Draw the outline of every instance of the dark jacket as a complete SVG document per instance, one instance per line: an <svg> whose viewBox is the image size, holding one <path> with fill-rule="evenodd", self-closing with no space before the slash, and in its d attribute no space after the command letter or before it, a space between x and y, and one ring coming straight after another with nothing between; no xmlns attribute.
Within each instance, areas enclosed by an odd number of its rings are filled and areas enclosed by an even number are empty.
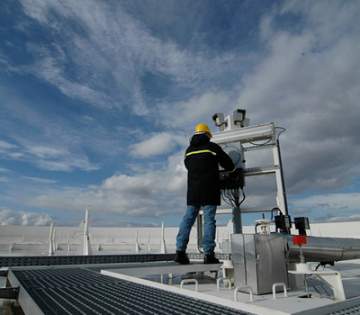
<svg viewBox="0 0 360 315"><path fill-rule="evenodd" d="M219 164L226 170L234 170L234 165L230 157L224 152L220 146L210 141L209 137L205 133L193 136L187 149L185 155L185 165L188 171L188 179L187 202L188 205L202 206L203 205L220 205L221 196L219 178Z"/></svg>

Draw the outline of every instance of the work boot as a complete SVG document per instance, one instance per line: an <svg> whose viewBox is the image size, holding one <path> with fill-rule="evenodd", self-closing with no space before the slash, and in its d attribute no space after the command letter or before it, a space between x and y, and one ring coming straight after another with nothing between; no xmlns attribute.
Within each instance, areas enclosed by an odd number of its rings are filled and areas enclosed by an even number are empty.
<svg viewBox="0 0 360 315"><path fill-rule="evenodd" d="M204 264L219 264L220 262L215 256L214 252L211 252L213 253L205 254L204 259Z"/></svg>
<svg viewBox="0 0 360 315"><path fill-rule="evenodd" d="M189 259L185 251L176 251L175 263L176 261L177 263L185 265L190 263Z"/></svg>

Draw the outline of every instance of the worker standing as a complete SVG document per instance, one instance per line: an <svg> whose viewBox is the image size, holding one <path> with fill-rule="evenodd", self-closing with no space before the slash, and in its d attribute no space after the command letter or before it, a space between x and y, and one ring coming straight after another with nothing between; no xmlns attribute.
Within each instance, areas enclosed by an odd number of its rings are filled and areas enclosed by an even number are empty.
<svg viewBox="0 0 360 315"><path fill-rule="evenodd" d="M187 209L179 228L176 241L176 255L175 262L182 264L190 264L186 251L190 233L199 211L202 207L204 215L204 234L203 238L204 264L219 263L219 260L214 255L216 226L215 216L217 207L220 203L221 195L219 177L219 165L225 169L230 171L235 168L231 158L224 152L220 146L210 141L212 136L209 128L206 124L200 123L195 126L195 133L190 140L190 144L185 153L185 165L188 171Z"/></svg>

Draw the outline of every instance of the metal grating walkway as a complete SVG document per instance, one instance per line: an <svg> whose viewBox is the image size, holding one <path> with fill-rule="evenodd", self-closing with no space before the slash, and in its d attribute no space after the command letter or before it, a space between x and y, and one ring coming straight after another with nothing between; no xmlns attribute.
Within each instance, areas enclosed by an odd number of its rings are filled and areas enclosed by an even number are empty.
<svg viewBox="0 0 360 315"><path fill-rule="evenodd" d="M86 315L99 314L152 314L167 315L171 314L228 315L250 314L229 308L159 289L151 288L147 286L102 275L98 273L84 269L76 268L72 269L22 270L14 270L13 273L35 302L45 314L82 314Z"/></svg>
<svg viewBox="0 0 360 315"><path fill-rule="evenodd" d="M122 263L152 262L155 261L169 261L174 260L176 254L125 254L123 255L96 255L82 256L80 255L66 256L12 256L0 257L0 267L30 266L39 266L62 265L74 265L97 264Z"/></svg>
<svg viewBox="0 0 360 315"><path fill-rule="evenodd" d="M125 254L121 255L94 255L84 256L80 255L66 256L10 256L0 257L0 267L32 266L70 265L102 264L132 263L166 261L171 261L175 259L175 254ZM189 253L189 258L194 259L202 259L204 255L196 253ZM230 259L230 254L217 254L218 259Z"/></svg>

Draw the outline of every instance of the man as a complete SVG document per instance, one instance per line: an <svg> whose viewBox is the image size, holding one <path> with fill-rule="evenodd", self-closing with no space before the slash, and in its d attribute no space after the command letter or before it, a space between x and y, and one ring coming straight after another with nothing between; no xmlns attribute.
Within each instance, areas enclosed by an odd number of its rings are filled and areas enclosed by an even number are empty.
<svg viewBox="0 0 360 315"><path fill-rule="evenodd" d="M215 217L217 207L220 203L221 195L219 179L219 164L226 170L234 170L234 165L230 157L224 152L220 146L210 141L212 136L209 128L206 124L200 123L195 128L195 133L191 139L190 144L185 153L185 165L188 171L187 209L179 228L176 243L176 255L175 262L182 264L189 264L189 260L186 253L186 248L188 243L191 230L200 209L202 207L204 214L204 234L203 238L204 264L219 263L219 260L214 256L216 224Z"/></svg>

